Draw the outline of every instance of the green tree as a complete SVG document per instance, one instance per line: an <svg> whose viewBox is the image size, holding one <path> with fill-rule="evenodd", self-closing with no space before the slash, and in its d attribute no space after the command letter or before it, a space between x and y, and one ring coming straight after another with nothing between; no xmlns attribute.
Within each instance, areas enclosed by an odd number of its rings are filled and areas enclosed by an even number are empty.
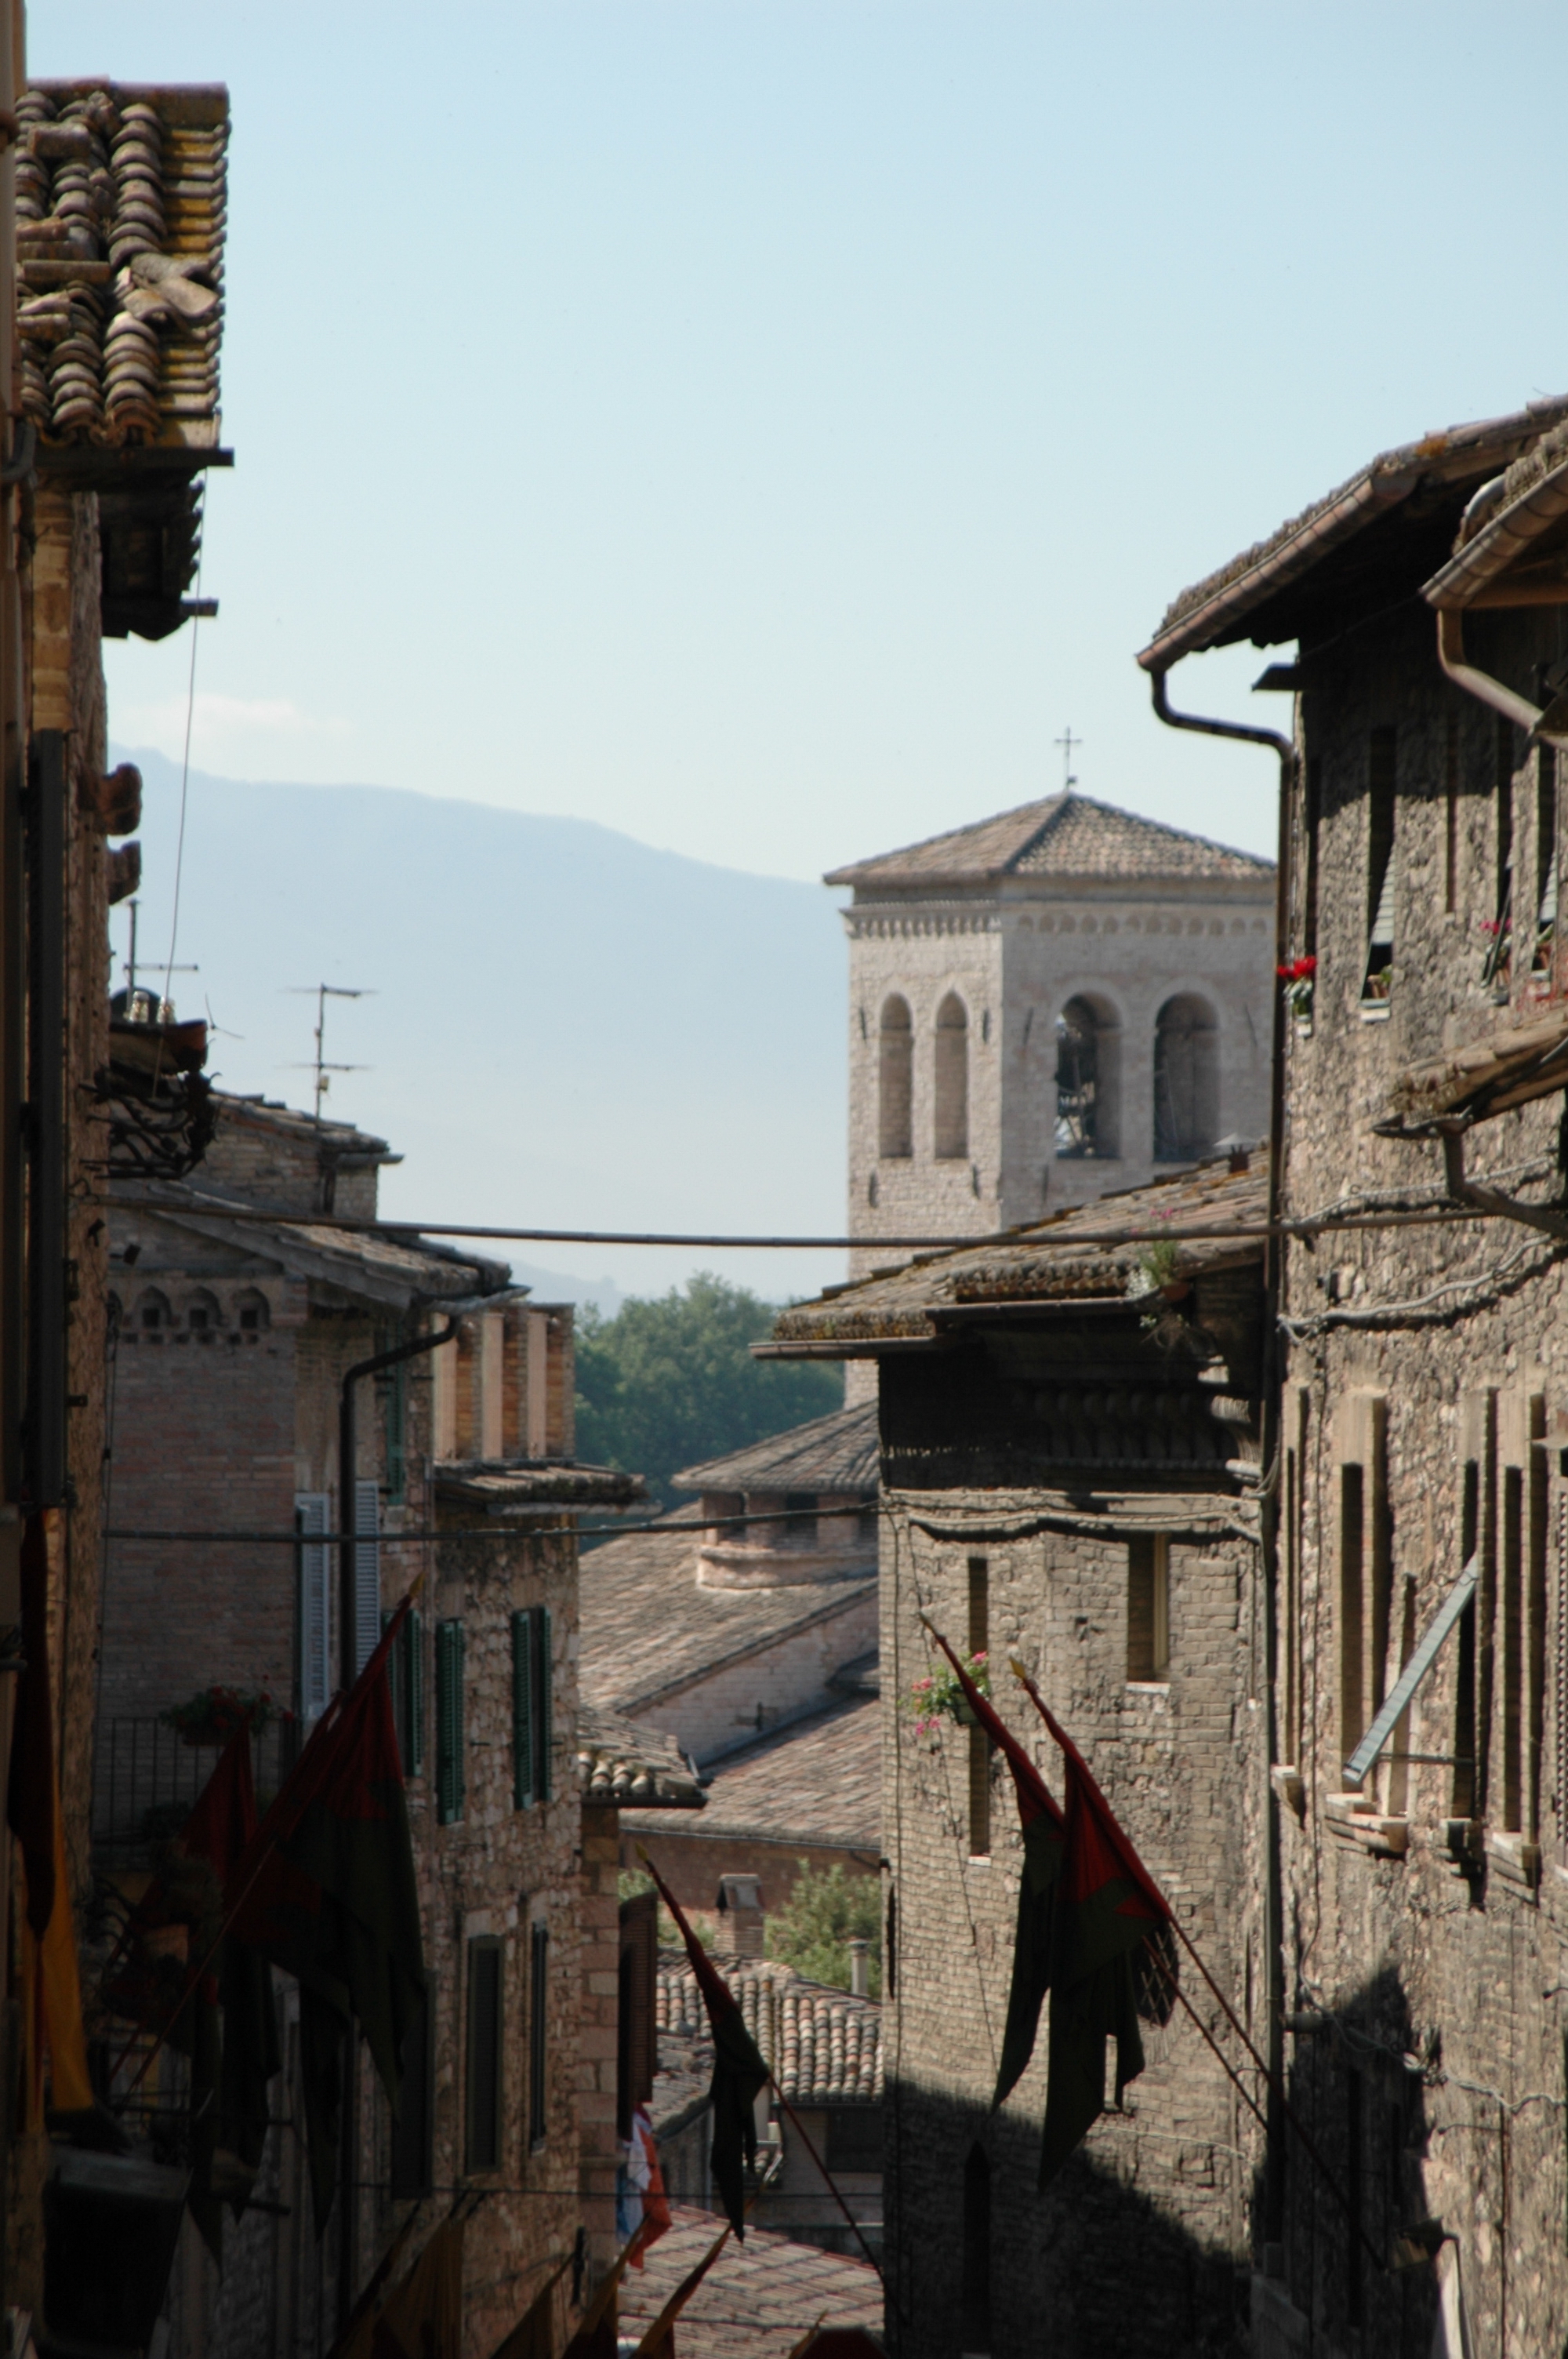
<svg viewBox="0 0 1568 2359"><path fill-rule="evenodd" d="M589 1307L577 1328L578 1451L583 1460L644 1474L651 1496L666 1507L675 1500L670 1479L676 1472L841 1408L844 1388L839 1370L818 1364L756 1361L747 1346L768 1334L778 1307L705 1272L659 1299L630 1298L609 1321Z"/></svg>
<svg viewBox="0 0 1568 2359"><path fill-rule="evenodd" d="M847 1991L850 1979L849 1939L864 1938L870 1942L871 1995L881 1995L881 1888L878 1879L869 1875L849 1875L838 1862L825 1871L811 1868L804 1859L785 1908L766 1918L768 1955L795 1968L808 1979Z"/></svg>

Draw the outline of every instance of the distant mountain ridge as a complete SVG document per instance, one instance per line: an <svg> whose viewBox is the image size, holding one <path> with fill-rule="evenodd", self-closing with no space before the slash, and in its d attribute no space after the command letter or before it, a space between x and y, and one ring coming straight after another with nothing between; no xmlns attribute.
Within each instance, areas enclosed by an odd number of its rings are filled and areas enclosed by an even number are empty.
<svg viewBox="0 0 1568 2359"><path fill-rule="evenodd" d="M326 1059L367 1070L330 1075L330 1110L386 1137L406 1160L383 1175L383 1206L398 1216L592 1230L837 1233L844 1221L846 960L832 897L806 884L710 867L591 823L378 788L250 784L190 774L176 962L200 968L171 978L181 1013L211 1011L219 1027L208 1062L225 1086L309 1104L316 1005L302 991L322 981L375 995L328 1001ZM642 1253L522 1244L512 1249L541 1292L554 1265L606 1269L622 1290L658 1291L704 1265L779 1299L838 1274L836 1257ZM141 766L146 787L137 957L146 981L168 960L178 817L179 767L157 752L116 748ZM129 931L124 907L111 914L118 984ZM560 1279L561 1288L612 1302L593 1281Z"/></svg>

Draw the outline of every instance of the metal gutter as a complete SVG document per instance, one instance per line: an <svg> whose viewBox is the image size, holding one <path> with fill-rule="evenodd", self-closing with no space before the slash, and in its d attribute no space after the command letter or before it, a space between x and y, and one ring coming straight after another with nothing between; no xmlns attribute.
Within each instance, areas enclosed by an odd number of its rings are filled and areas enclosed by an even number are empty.
<svg viewBox="0 0 1568 2359"><path fill-rule="evenodd" d="M1483 595L1523 552L1568 515L1568 462L1567 458L1519 496L1502 508L1422 587L1422 596L1437 610L1462 609L1482 603ZM1563 603L1568 603L1568 583L1563 583ZM1505 593L1496 603L1509 603Z"/></svg>
<svg viewBox="0 0 1568 2359"><path fill-rule="evenodd" d="M1264 1773L1261 1793L1266 1840L1263 1940L1266 1985L1268 2086L1261 2244L1278 2244L1283 2234L1285 2212L1283 2089L1284 1929L1280 1802L1271 1774L1279 1755L1277 1708L1279 1484L1271 1477L1282 1447L1281 1395L1283 1374L1281 1321L1284 1242L1281 1236L1287 1030L1284 996L1277 979L1271 995L1271 1108L1266 1218L1271 1234L1264 1259L1264 1334L1260 1394L1260 1460L1265 1477L1257 1503L1263 1630L1262 1701ZM1258 726L1178 713L1167 701L1166 666L1139 658L1151 670L1154 712L1167 725L1271 748L1279 764L1275 922L1275 966L1283 969L1288 954L1291 898L1292 815L1297 770L1296 743L1277 732ZM1373 504L1369 484L1362 508Z"/></svg>

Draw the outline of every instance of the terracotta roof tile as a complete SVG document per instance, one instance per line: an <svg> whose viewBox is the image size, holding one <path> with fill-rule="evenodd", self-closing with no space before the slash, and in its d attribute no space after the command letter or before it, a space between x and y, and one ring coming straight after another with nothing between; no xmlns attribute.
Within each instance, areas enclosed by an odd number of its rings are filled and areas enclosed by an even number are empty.
<svg viewBox="0 0 1568 2359"><path fill-rule="evenodd" d="M726 1756L707 1787L707 1811L693 1834L726 1842L741 1840L863 1850L875 1858L881 1848L881 1764L879 1707L874 1698L844 1703L774 1732L741 1752ZM637 1821L630 1813L623 1824L633 1829Z"/></svg>
<svg viewBox="0 0 1568 2359"><path fill-rule="evenodd" d="M577 1727L577 1758L583 1801L592 1806L633 1806L645 1810L704 1810L705 1798L691 1768L675 1738L592 1704L579 1705Z"/></svg>
<svg viewBox="0 0 1568 2359"><path fill-rule="evenodd" d="M1018 1232L1015 1240L925 1255L903 1266L787 1309L774 1322L773 1349L806 1343L934 1340L943 1317L976 1304L1132 1299L1148 1288L1140 1243L1092 1243L1096 1232L1162 1233L1167 1222L1179 1250L1179 1275L1190 1276L1206 1266L1261 1256L1267 1191L1266 1157L1259 1152L1245 1171L1233 1172L1227 1158L1211 1161L1141 1189L1109 1194ZM1184 1228L1228 1227L1258 1228L1258 1241L1217 1239L1179 1243Z"/></svg>
<svg viewBox="0 0 1568 2359"><path fill-rule="evenodd" d="M229 107L224 89L50 82L27 88L17 101L16 190L20 403L46 445L167 446L208 450L218 442Z"/></svg>
<svg viewBox="0 0 1568 2359"><path fill-rule="evenodd" d="M730 2241L682 2312L676 2334L681 2359L784 2359L819 2318L827 2327L860 2327L880 2335L883 2313L882 2283L869 2264L755 2228L748 2228L743 2246ZM687 2274L709 2249L724 2224L710 2214L685 2205L674 2205L671 2228L649 2250L643 2271L628 2271L620 2296L621 2336L628 2350L640 2339Z"/></svg>
<svg viewBox="0 0 1568 2359"><path fill-rule="evenodd" d="M696 1570L699 1531L694 1507L652 1530L626 1535L582 1554L579 1577L582 1693L592 1701L632 1714L655 1711L661 1701L730 1660L856 1605L874 1585L874 1571L837 1581L754 1590L698 1589Z"/></svg>
<svg viewBox="0 0 1568 2359"><path fill-rule="evenodd" d="M763 1959L716 1955L715 1961L741 2006L746 2026L790 2103L815 2106L881 2103L884 2085L881 2010L878 2002L806 1980L788 1965ZM711 2046L703 2003L683 1951L659 1953L657 2021L659 2031L691 2044L693 2069L711 2068Z"/></svg>
<svg viewBox="0 0 1568 2359"><path fill-rule="evenodd" d="M831 1413L712 1461L690 1467L672 1477L676 1487L687 1490L796 1491L874 1495L879 1480L877 1411L873 1401Z"/></svg>

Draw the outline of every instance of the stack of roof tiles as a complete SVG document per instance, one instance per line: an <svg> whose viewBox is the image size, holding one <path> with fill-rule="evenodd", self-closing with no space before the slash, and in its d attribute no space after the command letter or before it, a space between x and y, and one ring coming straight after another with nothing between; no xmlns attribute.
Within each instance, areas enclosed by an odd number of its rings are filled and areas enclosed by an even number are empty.
<svg viewBox="0 0 1568 2359"><path fill-rule="evenodd" d="M579 1707L577 1755L583 1801L593 1806L701 1809L706 1801L696 1777L675 1739L630 1721L614 1712L585 1702Z"/></svg>
<svg viewBox="0 0 1568 2359"><path fill-rule="evenodd" d="M16 103L19 139L16 168L21 396L23 411L48 443L119 445L160 442L203 448L216 443L226 202L227 96L223 91L55 84L28 87Z"/></svg>
<svg viewBox="0 0 1568 2359"><path fill-rule="evenodd" d="M717 1962L741 2009L746 2025L786 2099L795 2104L817 2106L881 2102L884 2091L880 2006L874 2002L807 1981L787 1965L764 1960L726 1959ZM661 1953L658 1976L658 2030L690 2040L704 2040L708 2028L702 1999L683 1952Z"/></svg>

